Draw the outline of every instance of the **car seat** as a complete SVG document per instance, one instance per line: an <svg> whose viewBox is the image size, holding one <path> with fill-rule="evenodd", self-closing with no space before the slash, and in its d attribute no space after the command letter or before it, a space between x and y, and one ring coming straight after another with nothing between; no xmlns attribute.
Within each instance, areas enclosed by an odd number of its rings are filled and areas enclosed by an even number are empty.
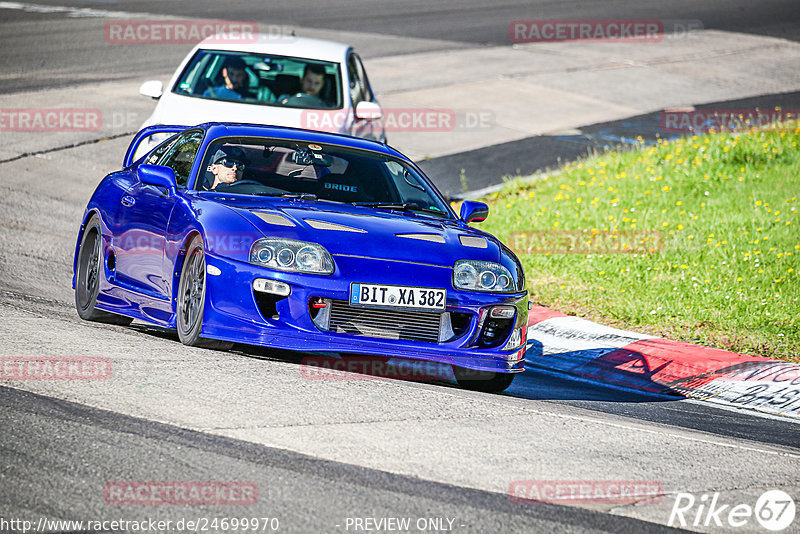
<svg viewBox="0 0 800 534"><path fill-rule="evenodd" d="M293 95L301 91L301 84L300 79L298 76L286 74L278 74L274 81L272 90L276 97L283 95Z"/></svg>
<svg viewBox="0 0 800 534"><path fill-rule="evenodd" d="M334 106L337 102L337 78L335 74L325 74L325 82L321 92L320 93L320 97L330 106Z"/></svg>

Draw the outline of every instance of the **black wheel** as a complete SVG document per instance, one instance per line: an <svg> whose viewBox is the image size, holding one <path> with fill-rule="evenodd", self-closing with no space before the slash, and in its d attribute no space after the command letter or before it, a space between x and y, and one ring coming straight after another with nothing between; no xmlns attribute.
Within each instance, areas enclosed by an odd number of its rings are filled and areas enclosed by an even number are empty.
<svg viewBox="0 0 800 534"><path fill-rule="evenodd" d="M464 388L469 390L492 393L502 392L510 386L515 376L515 373L500 373L496 372L480 371L453 366L454 374L459 385Z"/></svg>
<svg viewBox="0 0 800 534"><path fill-rule="evenodd" d="M204 252L201 238L197 235L188 247L185 256L180 278L177 300L177 328L180 341L186 345L221 350L229 350L234 344L230 342L214 340L199 337L202 329L206 286L206 268Z"/></svg>
<svg viewBox="0 0 800 534"><path fill-rule="evenodd" d="M104 272L101 248L102 241L100 224L96 217L92 217L87 223L82 238L78 256L75 293L75 302L78 315L85 320L127 326L132 322L132 318L127 317L95 309L100 287L100 279Z"/></svg>

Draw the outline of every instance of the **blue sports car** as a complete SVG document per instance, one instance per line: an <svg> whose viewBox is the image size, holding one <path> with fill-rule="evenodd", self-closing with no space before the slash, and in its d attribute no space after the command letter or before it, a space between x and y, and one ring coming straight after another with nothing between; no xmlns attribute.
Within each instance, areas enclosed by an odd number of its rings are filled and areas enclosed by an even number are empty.
<svg viewBox="0 0 800 534"><path fill-rule="evenodd" d="M103 178L91 197L78 232L73 283L78 314L82 319L128 325L133 319L175 329L184 345L229 349L234 342L306 352L354 353L411 359L450 365L460 386L483 391L503 391L523 368L528 307L523 269L515 255L496 238L467 225L487 218L487 205L465 200L458 216L415 163L385 144L339 135L260 125L210 123L195 127L153 126L138 132L128 149L122 169ZM155 134L172 136L136 161L132 159L141 141Z"/></svg>

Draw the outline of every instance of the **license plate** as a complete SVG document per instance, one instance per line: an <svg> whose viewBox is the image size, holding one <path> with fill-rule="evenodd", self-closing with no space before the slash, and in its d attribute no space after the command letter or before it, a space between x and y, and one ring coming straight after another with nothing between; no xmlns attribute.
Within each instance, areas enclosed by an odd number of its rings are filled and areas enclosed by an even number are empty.
<svg viewBox="0 0 800 534"><path fill-rule="evenodd" d="M350 304L357 306L374 306L426 310L437 311L445 309L446 297L446 290L442 289L384 285L352 283L350 294Z"/></svg>

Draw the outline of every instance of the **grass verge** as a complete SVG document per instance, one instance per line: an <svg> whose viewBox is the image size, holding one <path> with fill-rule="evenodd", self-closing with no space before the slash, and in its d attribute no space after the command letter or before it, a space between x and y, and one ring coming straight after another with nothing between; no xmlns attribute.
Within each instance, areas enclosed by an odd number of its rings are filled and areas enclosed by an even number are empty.
<svg viewBox="0 0 800 534"><path fill-rule="evenodd" d="M525 183L513 183L483 200L490 204L491 216L479 227L497 236L518 253L526 272L532 302L604 323L671 338L749 354L800 362L800 156L800 128L693 136L622 152L609 152L564 166L558 174Z"/></svg>

